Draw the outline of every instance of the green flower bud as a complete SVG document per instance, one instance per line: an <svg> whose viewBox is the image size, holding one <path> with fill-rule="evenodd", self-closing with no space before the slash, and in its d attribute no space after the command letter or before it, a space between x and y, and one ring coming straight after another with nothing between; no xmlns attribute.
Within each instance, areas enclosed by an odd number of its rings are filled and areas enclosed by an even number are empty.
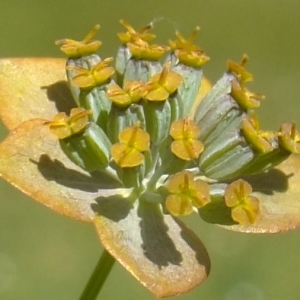
<svg viewBox="0 0 300 300"><path fill-rule="evenodd" d="M96 123L91 122L82 134L73 135L67 138L60 140L60 144L63 150L68 157L75 163L81 167L85 170L90 172L103 169L108 166L109 161L110 157L110 152L111 144L106 135L100 127L95 124Z"/></svg>

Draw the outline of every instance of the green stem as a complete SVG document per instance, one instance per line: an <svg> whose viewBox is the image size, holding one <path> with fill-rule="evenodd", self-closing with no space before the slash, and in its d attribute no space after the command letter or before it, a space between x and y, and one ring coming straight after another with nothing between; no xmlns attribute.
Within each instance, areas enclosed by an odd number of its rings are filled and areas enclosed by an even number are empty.
<svg viewBox="0 0 300 300"><path fill-rule="evenodd" d="M117 172L110 166L107 166L103 171L106 175L110 176L110 177L118 182L122 185L123 185L123 183L118 176Z"/></svg>
<svg viewBox="0 0 300 300"><path fill-rule="evenodd" d="M115 260L105 249L104 250L86 286L80 298L78 299L83 300L94 300L96 299L104 284L114 264Z"/></svg>
<svg viewBox="0 0 300 300"><path fill-rule="evenodd" d="M169 153L165 154L161 161L162 161L161 165L157 168L149 181L147 185L150 190L155 188L155 186L160 177L164 174L165 171L174 159L174 158L173 154Z"/></svg>

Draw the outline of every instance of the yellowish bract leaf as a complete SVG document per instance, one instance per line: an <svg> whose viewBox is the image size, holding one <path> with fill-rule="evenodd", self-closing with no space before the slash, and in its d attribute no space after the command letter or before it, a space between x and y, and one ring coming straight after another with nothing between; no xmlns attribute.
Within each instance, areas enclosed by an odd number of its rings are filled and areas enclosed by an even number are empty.
<svg viewBox="0 0 300 300"><path fill-rule="evenodd" d="M21 123L34 118L39 118L49 120L59 112L64 112L69 113L70 109L74 107L75 103L72 96L66 81L65 68L65 59L45 58L10 58L10 59L0 59L0 116L5 125L11 130Z"/></svg>
<svg viewBox="0 0 300 300"><path fill-rule="evenodd" d="M70 161L61 149L57 137L50 133L46 120L40 119L34 119L23 123L13 130L7 138L0 145L0 175L9 182L26 194L50 208L63 215L79 220L87 222L91 222L94 217L94 212L92 208L92 203L96 203L96 199L101 195L109 196L114 193L114 188L119 187L118 183L100 174L95 178Z"/></svg>
<svg viewBox="0 0 300 300"><path fill-rule="evenodd" d="M157 297L169 297L188 292L206 279L210 270L210 264L208 254L199 238L178 219L171 216L163 214L160 208L157 204L150 203L143 201L137 201L133 204L123 199L103 198L98 203L97 208L98 212L95 222L98 234L105 248L143 285L148 289Z"/></svg>

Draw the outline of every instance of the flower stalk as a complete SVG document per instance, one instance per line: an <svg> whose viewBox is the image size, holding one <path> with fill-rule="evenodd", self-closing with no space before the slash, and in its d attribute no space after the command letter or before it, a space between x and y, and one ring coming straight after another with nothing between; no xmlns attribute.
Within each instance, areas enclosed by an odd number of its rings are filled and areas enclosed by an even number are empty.
<svg viewBox="0 0 300 300"><path fill-rule="evenodd" d="M82 294L79 299L82 300L92 300L96 299L104 284L115 262L115 259L104 249L98 262Z"/></svg>

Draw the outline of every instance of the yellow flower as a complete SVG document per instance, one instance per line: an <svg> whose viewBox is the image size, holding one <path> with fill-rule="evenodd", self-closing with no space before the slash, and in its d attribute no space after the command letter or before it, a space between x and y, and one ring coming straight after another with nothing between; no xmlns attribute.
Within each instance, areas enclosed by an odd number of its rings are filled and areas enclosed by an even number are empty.
<svg viewBox="0 0 300 300"><path fill-rule="evenodd" d="M272 151L274 148L272 145L272 140L276 135L275 133L271 132L265 132L260 130L259 122L257 117L253 110L250 113L250 117L245 117L242 122L242 129L244 136L254 149L258 151L259 152L264 153Z"/></svg>
<svg viewBox="0 0 300 300"><path fill-rule="evenodd" d="M151 24L147 26L146 26L137 32L133 28L129 23L124 20L120 20L120 22L127 30L127 32L123 33L118 33L118 36L123 44L127 44L128 43L133 42L140 39L146 42L150 42L156 37L155 35L146 33L148 30L152 28L152 26Z"/></svg>
<svg viewBox="0 0 300 300"><path fill-rule="evenodd" d="M149 83L147 83L146 87L147 93L144 98L150 101L162 101L166 100L169 96L175 92L182 83L182 76L176 72L172 71L170 71L169 66L165 66L162 72L158 73L151 77Z"/></svg>
<svg viewBox="0 0 300 300"><path fill-rule="evenodd" d="M114 68L110 66L111 61L112 63L113 58L106 58L106 59L93 66L89 71L88 69L81 67L74 67L74 66L67 68L70 70L75 70L75 74L71 82L74 86L84 89L90 89L94 87L99 86L107 82L115 72Z"/></svg>
<svg viewBox="0 0 300 300"><path fill-rule="evenodd" d="M243 225L247 225L255 223L259 214L259 202L257 198L253 196L250 196L252 189L251 185L245 181L240 179L235 181L228 185L225 191L225 202L227 206L231 208L231 212L233 220Z"/></svg>
<svg viewBox="0 0 300 300"><path fill-rule="evenodd" d="M63 112L58 113L50 122L46 122L49 124L50 131L54 134L60 139L63 139L68 137L74 134L76 134L83 130L88 124L89 122L88 115L91 113L80 107L72 109L69 117Z"/></svg>
<svg viewBox="0 0 300 300"><path fill-rule="evenodd" d="M210 202L210 193L208 184L204 181L200 179L195 180L194 176L191 172L183 171L184 172L177 173L171 176L167 184L167 190L171 193L166 199L166 207L169 212L174 216L183 215L188 215L192 213L193 207L198 208L203 206Z"/></svg>
<svg viewBox="0 0 300 300"><path fill-rule="evenodd" d="M133 103L137 102L146 95L147 91L146 90L145 84L143 82L135 81L127 81L124 86L124 90L116 84L112 84L108 87L107 92L107 97L114 103L119 106L128 106Z"/></svg>
<svg viewBox="0 0 300 300"><path fill-rule="evenodd" d="M139 165L143 162L144 158L143 152L149 149L150 145L150 138L148 133L137 126L131 126L133 127L128 127L123 130L119 135L119 139L120 143L114 144L111 149L113 158L117 164L121 167L134 167Z"/></svg>
<svg viewBox="0 0 300 300"><path fill-rule="evenodd" d="M197 34L200 30L201 29L197 26L189 39L185 39L179 32L180 31L176 31L176 35L179 39L176 41L169 41L171 48L181 63L190 66L197 68L199 68L210 59L204 52L203 50L194 44L193 43L194 40Z"/></svg>
<svg viewBox="0 0 300 300"><path fill-rule="evenodd" d="M294 123L284 123L282 124L281 125L281 129L279 135L279 142L282 147L288 151L294 153L300 153L300 134L296 128L296 124Z"/></svg>
<svg viewBox="0 0 300 300"><path fill-rule="evenodd" d="M171 151L178 157L184 160L188 161L199 157L200 154L203 150L203 144L197 139L200 134L200 130L197 126L194 121L187 119L181 119L173 122L171 126L170 133L171 137L175 140L171 144Z"/></svg>
<svg viewBox="0 0 300 300"><path fill-rule="evenodd" d="M92 40L94 36L98 31L101 27L97 24L87 35L82 41L77 41L69 39L65 39L59 40L54 43L57 45L61 45L61 49L68 57L72 58L76 58L93 54L98 50L102 43L101 42L96 40Z"/></svg>
<svg viewBox="0 0 300 300"><path fill-rule="evenodd" d="M244 67L248 60L248 56L244 55L240 64L235 63L229 60L227 63L228 71L232 73L236 76L236 80L232 80L231 83L232 87L231 94L233 97L239 104L242 108L246 109L251 108L255 108L260 106L260 99L264 99L264 95L257 93L252 93L246 88L244 83L248 81L252 81L253 77L251 73L247 72Z"/></svg>

